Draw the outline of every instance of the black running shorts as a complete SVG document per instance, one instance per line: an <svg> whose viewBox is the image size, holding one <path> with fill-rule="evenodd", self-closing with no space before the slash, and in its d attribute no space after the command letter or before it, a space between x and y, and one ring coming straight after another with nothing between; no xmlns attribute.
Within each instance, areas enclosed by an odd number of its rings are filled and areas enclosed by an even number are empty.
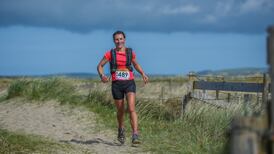
<svg viewBox="0 0 274 154"><path fill-rule="evenodd" d="M129 92L134 92L134 93L136 92L136 88L135 81L133 80L115 80L117 81L112 81L112 95L114 99L124 99L124 95Z"/></svg>

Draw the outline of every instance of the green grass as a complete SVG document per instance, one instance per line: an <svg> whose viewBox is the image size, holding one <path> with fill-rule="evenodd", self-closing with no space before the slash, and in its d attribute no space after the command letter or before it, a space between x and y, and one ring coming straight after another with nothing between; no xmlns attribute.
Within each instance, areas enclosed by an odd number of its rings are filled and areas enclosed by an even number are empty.
<svg viewBox="0 0 274 154"><path fill-rule="evenodd" d="M42 137L34 135L28 135L17 133L10 132L6 130L2 129L0 129L0 153L2 154L17 153L46 153L44 154L53 153L64 152L69 152L75 150L75 151L77 150L73 147L69 145L57 143L53 141L51 141Z"/></svg>
<svg viewBox="0 0 274 154"><path fill-rule="evenodd" d="M151 121L149 120L143 121L141 127L144 140L150 144L144 144L148 147L145 147L159 153L166 151L174 153L178 152L179 153L222 153L222 152L227 141L225 134L226 128L229 122L229 117L221 114L222 113L212 112L216 115L206 114L209 112L205 112L195 116L187 115L181 119L179 119L172 121L162 121L164 120L156 121ZM223 121L216 121L220 118ZM150 146L154 144L156 146Z"/></svg>
<svg viewBox="0 0 274 154"><path fill-rule="evenodd" d="M203 108L198 107L187 113L182 117L177 114L174 114L173 110L163 105L159 105L155 102L148 100L138 100L136 103L136 109L138 113L140 134L141 132L141 138L144 143L142 146L145 150L157 153L224 153L228 138L226 135L226 130L229 125L233 115L233 113L209 107ZM111 99L107 92L94 90L90 90L89 95L77 95L71 83L63 79L57 78L52 78L50 79L20 80L13 81L10 86L8 92L8 99L15 97L25 97L32 100L43 100L56 99L62 104L68 104L75 107L80 106L84 106L99 115L98 122L105 127L112 129L116 131L116 111ZM131 130L130 128L128 114L125 123L126 123L127 132L127 136L129 139Z"/></svg>
<svg viewBox="0 0 274 154"><path fill-rule="evenodd" d="M62 102L65 102L67 98L68 100L73 94L73 86L64 80L63 80L59 78L52 78L48 79L36 79L30 80L24 79L20 80L16 80L12 82L8 90L8 94L7 98L10 98L18 96L23 96L29 98L27 99L36 100L45 100L53 98L58 100Z"/></svg>

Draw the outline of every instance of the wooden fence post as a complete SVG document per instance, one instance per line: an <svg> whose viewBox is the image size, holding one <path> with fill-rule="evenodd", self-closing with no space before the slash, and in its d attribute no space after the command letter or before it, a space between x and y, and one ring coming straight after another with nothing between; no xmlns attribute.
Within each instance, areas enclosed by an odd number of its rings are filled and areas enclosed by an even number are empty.
<svg viewBox="0 0 274 154"><path fill-rule="evenodd" d="M274 154L274 144L273 140L274 134L273 136L274 128L274 91L271 89L271 94L272 97L270 103L268 103L268 90L269 92L267 77L268 76L264 75L264 79L262 99L263 99L262 106L263 107L267 108L267 115L262 114L259 120L256 116L250 117L243 117L233 122L232 123L231 146L230 153L234 154L238 153L245 154L269 153ZM274 79L274 25L268 28L267 45L267 62L270 67L268 71L270 73L270 77L272 82L273 83ZM244 95L244 106L248 105L246 104L249 100L249 96ZM271 88L274 89L274 84L271 83ZM260 146L263 151L258 151ZM245 106L245 111L247 112L247 108ZM267 142L267 147L266 145Z"/></svg>
<svg viewBox="0 0 274 154"><path fill-rule="evenodd" d="M185 114L186 107L188 102L191 98L191 92L190 92L185 95L183 97L181 101L182 101L181 104L181 116Z"/></svg>
<svg viewBox="0 0 274 154"><path fill-rule="evenodd" d="M216 98L218 101L219 97L219 90L216 90Z"/></svg>
<svg viewBox="0 0 274 154"><path fill-rule="evenodd" d="M162 105L164 101L164 94L165 88L163 87L161 87L161 101Z"/></svg>
<svg viewBox="0 0 274 154"><path fill-rule="evenodd" d="M264 74L263 77L264 90L262 96L262 110L266 109L268 97L269 90L268 92L269 88L269 83L268 78L266 74Z"/></svg>
<svg viewBox="0 0 274 154"><path fill-rule="evenodd" d="M228 93L227 100L229 104L231 97L231 93Z"/></svg>
<svg viewBox="0 0 274 154"><path fill-rule="evenodd" d="M193 72L189 72L188 77L189 81L194 81L196 77L195 73Z"/></svg>
<svg viewBox="0 0 274 154"><path fill-rule="evenodd" d="M260 120L254 117L238 117L233 119L231 126L232 131L231 129L230 148L230 153L233 154L260 154L258 153L264 154L264 151L262 151L261 144L259 144L261 141L260 135L259 137L258 134L257 130L261 130L260 129L265 127L265 124L263 120Z"/></svg>
<svg viewBox="0 0 274 154"><path fill-rule="evenodd" d="M251 96L250 98L251 95L247 94L244 94L244 103L243 101L244 105L243 103L244 107L244 115L246 116L250 115L250 100Z"/></svg>
<svg viewBox="0 0 274 154"><path fill-rule="evenodd" d="M274 97L274 90L273 92L274 86L273 82L274 80L274 25L270 27L269 27L267 31L268 31L267 42L267 54L268 56L267 61L269 65L270 65L269 70L271 77L271 83L272 81L271 88L271 95L272 97L270 105L270 111L269 115L270 123L270 128L269 128L272 133L274 130L274 100L273 95ZM271 143L271 153L274 153L274 143L272 140Z"/></svg>
<svg viewBox="0 0 274 154"><path fill-rule="evenodd" d="M191 86L191 91L192 89L191 93L194 95L195 90L194 89L194 82L196 78L196 76L194 72L189 72L188 77L188 81Z"/></svg>

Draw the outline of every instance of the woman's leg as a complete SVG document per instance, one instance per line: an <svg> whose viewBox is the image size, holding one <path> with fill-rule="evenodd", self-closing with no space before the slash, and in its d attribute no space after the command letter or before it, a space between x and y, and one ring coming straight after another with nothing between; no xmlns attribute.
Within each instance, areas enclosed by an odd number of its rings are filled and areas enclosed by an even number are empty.
<svg viewBox="0 0 274 154"><path fill-rule="evenodd" d="M118 128L124 128L124 99L115 99L115 103L117 110L117 114Z"/></svg>
<svg viewBox="0 0 274 154"><path fill-rule="evenodd" d="M126 94L128 105L128 111L130 115L130 120L133 133L134 134L138 134L138 124L137 119L138 121L137 115L135 109L135 93L133 92L129 92Z"/></svg>

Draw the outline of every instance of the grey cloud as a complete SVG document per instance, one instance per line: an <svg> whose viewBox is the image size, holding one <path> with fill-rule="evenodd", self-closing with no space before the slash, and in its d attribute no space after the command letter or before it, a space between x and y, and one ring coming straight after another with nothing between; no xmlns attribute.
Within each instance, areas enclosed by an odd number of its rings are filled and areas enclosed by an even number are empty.
<svg viewBox="0 0 274 154"><path fill-rule="evenodd" d="M194 14L199 12L200 10L200 8L199 7L194 5L189 4L187 5L173 7L169 7L169 6L164 8L160 13L163 12L161 13L169 15L174 14Z"/></svg>
<svg viewBox="0 0 274 154"><path fill-rule="evenodd" d="M247 0L243 2L240 6L241 11L244 12L251 12L260 10L265 11L262 9L267 9L267 10L272 8L273 10L273 5L274 5L272 0Z"/></svg>
<svg viewBox="0 0 274 154"><path fill-rule="evenodd" d="M17 25L46 27L59 28L76 32L87 32L95 30L106 30L121 29L135 31L175 32L176 31L203 32L209 31L212 32L233 32L254 33L263 32L268 25L273 24L274 14L274 0L223 0L225 1L211 0L204 1L196 0L191 1L183 0L130 0L46 0L0 0L0 26L3 27Z"/></svg>

